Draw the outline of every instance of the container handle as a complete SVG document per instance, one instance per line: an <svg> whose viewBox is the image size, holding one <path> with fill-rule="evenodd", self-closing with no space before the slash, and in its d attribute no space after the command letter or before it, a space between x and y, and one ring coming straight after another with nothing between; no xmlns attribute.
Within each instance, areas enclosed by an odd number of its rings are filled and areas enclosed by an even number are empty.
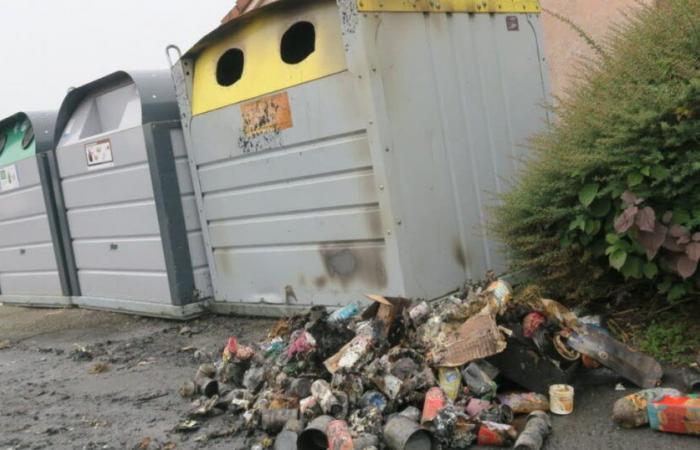
<svg viewBox="0 0 700 450"><path fill-rule="evenodd" d="M166 57L168 61L169 65L169 67L172 67L176 64L173 62L172 55L172 51L176 51L177 57L176 61L181 59L182 55L180 48L176 45L172 44L166 47Z"/></svg>

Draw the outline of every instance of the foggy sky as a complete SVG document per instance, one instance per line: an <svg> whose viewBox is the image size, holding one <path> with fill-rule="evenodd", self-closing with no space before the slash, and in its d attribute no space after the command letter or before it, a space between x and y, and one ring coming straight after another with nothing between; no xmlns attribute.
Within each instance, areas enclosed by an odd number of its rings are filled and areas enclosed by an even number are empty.
<svg viewBox="0 0 700 450"><path fill-rule="evenodd" d="M0 119L23 110L57 110L68 88L81 85L120 69L166 69L165 47L169 44L176 44L184 51L219 24L220 19L234 6L236 0L0 0Z"/></svg>

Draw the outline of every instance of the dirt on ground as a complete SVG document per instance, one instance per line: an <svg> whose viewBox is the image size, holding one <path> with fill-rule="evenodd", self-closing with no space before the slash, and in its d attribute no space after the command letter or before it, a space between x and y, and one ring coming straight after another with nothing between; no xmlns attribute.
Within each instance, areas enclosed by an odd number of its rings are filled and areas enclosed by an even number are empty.
<svg viewBox="0 0 700 450"><path fill-rule="evenodd" d="M236 419L227 414L203 421L201 428L191 433L174 432L176 425L184 420L190 402L179 397L178 389L182 382L192 378L199 364L216 358L229 336L236 336L244 343L260 342L274 321L239 317L209 316L188 322L176 322L76 309L54 310L28 309L0 306L0 450L18 449L246 449L251 445L240 438L217 437L236 426ZM659 433L647 429L625 430L618 428L610 419L614 400L635 391L630 385L625 392L616 391L614 383L597 386L577 386L575 413L570 416L553 418L554 430L544 449L550 450L633 449L700 449L700 438ZM679 387L677 374L671 369L666 385Z"/></svg>

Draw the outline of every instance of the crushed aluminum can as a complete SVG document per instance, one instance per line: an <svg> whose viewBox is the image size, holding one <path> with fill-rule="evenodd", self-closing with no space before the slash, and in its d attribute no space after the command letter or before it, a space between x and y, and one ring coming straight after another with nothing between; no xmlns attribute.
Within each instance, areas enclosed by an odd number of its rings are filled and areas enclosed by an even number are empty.
<svg viewBox="0 0 700 450"><path fill-rule="evenodd" d="M358 370L367 362L374 344L374 337L370 334L358 334L334 355L327 359L324 363L327 370L333 374L342 369L350 372L354 372Z"/></svg>
<svg viewBox="0 0 700 450"><path fill-rule="evenodd" d="M528 414L536 410L545 411L549 410L549 399L544 395L532 392L528 393L506 393L498 395L497 398L500 403L510 407L514 414Z"/></svg>
<svg viewBox="0 0 700 450"><path fill-rule="evenodd" d="M457 368L442 367L438 369L438 374L439 384L443 391L451 401L456 400L460 392L461 384L461 374Z"/></svg>
<svg viewBox="0 0 700 450"><path fill-rule="evenodd" d="M647 407L650 426L654 430L671 433L693 435L700 435L700 398L696 398L685 396L671 397L673 396L667 396L662 399L649 402Z"/></svg>
<svg viewBox="0 0 700 450"><path fill-rule="evenodd" d="M434 421L439 411L446 406L446 396L440 387L433 387L426 392L421 420L421 424L425 424Z"/></svg>
<svg viewBox="0 0 700 450"><path fill-rule="evenodd" d="M309 332L305 331L301 331L298 335L294 336L294 338L289 346L287 350L287 357L291 358L299 354L308 353L316 347L316 340Z"/></svg>
<svg viewBox="0 0 700 450"><path fill-rule="evenodd" d="M477 436L477 445L482 446L511 447L518 436L517 430L510 425L485 421L480 424Z"/></svg>
<svg viewBox="0 0 700 450"><path fill-rule="evenodd" d="M387 401L386 397L377 391L371 390L365 392L362 396L359 403L362 408L372 407L377 408L380 412L384 412L387 406Z"/></svg>
<svg viewBox="0 0 700 450"><path fill-rule="evenodd" d="M328 437L326 433L329 424L335 419L330 416L320 416L313 420L299 436L297 440L297 444L298 450L328 450Z"/></svg>
<svg viewBox="0 0 700 450"><path fill-rule="evenodd" d="M514 448L516 450L540 450L547 437L551 432L551 420L548 414L543 411L533 411L528 417L525 428L517 439Z"/></svg>
<svg viewBox="0 0 700 450"><path fill-rule="evenodd" d="M487 397L492 398L495 396L497 389L497 385L491 378L476 362L472 362L462 370L462 376L465 384L469 389L470 393L478 397Z"/></svg>
<svg viewBox="0 0 700 450"><path fill-rule="evenodd" d="M312 396L316 399L323 412L332 416L336 416L343 413L343 410L347 408L347 398L345 406L339 398L334 394L329 383L324 380L318 379L312 384L311 389Z"/></svg>
<svg viewBox="0 0 700 450"><path fill-rule="evenodd" d="M467 404L466 409L467 414L471 417L477 417L484 411L488 410L494 405L489 401L476 398L471 398Z"/></svg>
<svg viewBox="0 0 700 450"><path fill-rule="evenodd" d="M430 450L433 445L432 437L429 431L423 428L417 423L401 415L396 415L389 420L385 426L383 435L387 447L391 450Z"/></svg>
<svg viewBox="0 0 700 450"><path fill-rule="evenodd" d="M327 320L332 323L343 322L350 319L360 313L360 308L359 304L355 303L351 303L342 308L337 310L330 314Z"/></svg>
<svg viewBox="0 0 700 450"><path fill-rule="evenodd" d="M640 391L626 396L617 400L613 407L612 419L618 425L624 428L635 428L647 425L649 424L649 418L647 408L649 402L659 400L667 396L681 396L680 391L670 388L655 388Z"/></svg>
<svg viewBox="0 0 700 450"><path fill-rule="evenodd" d="M481 421L493 422L505 424L509 424L513 422L514 416L513 411L506 405L494 405L489 408L482 411L478 414L478 419Z"/></svg>
<svg viewBox="0 0 700 450"><path fill-rule="evenodd" d="M224 349L222 357L224 363L230 362L235 356L238 350L238 345L236 337L229 337L227 344Z"/></svg>
<svg viewBox="0 0 700 450"><path fill-rule="evenodd" d="M297 420L299 416L299 411L296 409L266 409L261 411L261 428L265 431L275 434L280 432L290 420Z"/></svg>
<svg viewBox="0 0 700 450"><path fill-rule="evenodd" d="M328 450L354 450L354 446L347 422L343 420L334 420L328 424L326 431L328 439Z"/></svg>
<svg viewBox="0 0 700 450"><path fill-rule="evenodd" d="M424 301L412 307L409 311L409 316L412 322L415 326L419 326L425 322L430 314L430 308L427 302Z"/></svg>

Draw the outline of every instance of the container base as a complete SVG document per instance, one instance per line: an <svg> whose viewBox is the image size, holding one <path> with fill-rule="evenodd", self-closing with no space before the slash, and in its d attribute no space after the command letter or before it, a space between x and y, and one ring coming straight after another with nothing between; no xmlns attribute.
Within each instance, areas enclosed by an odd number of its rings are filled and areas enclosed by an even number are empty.
<svg viewBox="0 0 700 450"><path fill-rule="evenodd" d="M0 295L0 303L10 306L18 306L40 308L68 308L72 306L72 302L71 297L59 296L29 296L7 295Z"/></svg>
<svg viewBox="0 0 700 450"><path fill-rule="evenodd" d="M182 306L171 305L131 300L93 297L73 297L72 301L74 305L82 308L109 311L120 313L159 318L182 320L188 320L199 316L208 311L208 301L202 301L195 303Z"/></svg>

